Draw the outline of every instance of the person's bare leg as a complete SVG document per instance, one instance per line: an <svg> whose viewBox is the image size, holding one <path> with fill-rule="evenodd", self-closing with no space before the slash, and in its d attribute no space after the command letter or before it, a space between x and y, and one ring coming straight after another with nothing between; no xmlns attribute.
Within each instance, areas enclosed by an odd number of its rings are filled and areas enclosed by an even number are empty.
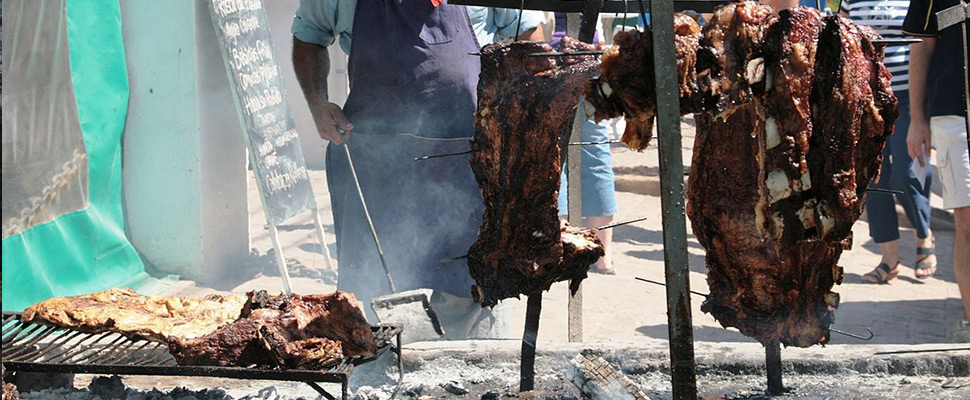
<svg viewBox="0 0 970 400"><path fill-rule="evenodd" d="M954 208L954 220L956 229L953 248L954 257L953 264L957 282L960 289L962 299L964 306L964 319L970 322L970 207Z"/></svg>
<svg viewBox="0 0 970 400"><path fill-rule="evenodd" d="M603 271L611 269L613 265L611 252L612 244L613 229L606 229L597 232L597 236L603 245L605 253L606 254L593 265L593 268ZM586 218L586 226L591 227L596 227L606 225L613 221L614 217L612 216L604 216L600 217L590 217Z"/></svg>
<svg viewBox="0 0 970 400"><path fill-rule="evenodd" d="M899 261L899 245L898 240L894 240L888 242L880 243L881 258L881 262L885 263L891 268L895 266Z"/></svg>
<svg viewBox="0 0 970 400"><path fill-rule="evenodd" d="M927 228L927 238L922 239L916 236L915 241L915 246L918 248L933 247L934 243L934 238L931 230ZM928 257L922 262L925 264L933 264L937 262L937 259L935 254L927 256ZM925 275L927 276L932 275L936 272L937 268L926 269L922 274L917 271L917 276L921 276Z"/></svg>

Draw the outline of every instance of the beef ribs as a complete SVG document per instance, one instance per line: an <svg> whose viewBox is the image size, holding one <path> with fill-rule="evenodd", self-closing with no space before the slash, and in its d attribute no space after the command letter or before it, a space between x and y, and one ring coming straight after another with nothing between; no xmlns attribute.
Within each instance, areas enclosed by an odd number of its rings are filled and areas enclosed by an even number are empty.
<svg viewBox="0 0 970 400"><path fill-rule="evenodd" d="M744 106L753 99L759 90L763 89L764 63L761 53L761 43L766 30L775 20L769 7L749 0L725 5L716 10L710 20L703 28L697 55L697 82L700 107L722 119L726 119L734 110Z"/></svg>
<svg viewBox="0 0 970 400"><path fill-rule="evenodd" d="M51 298L27 308L22 315L24 321L73 329L88 333L114 332L162 343L166 343L169 337L188 339L202 336L239 318L246 297L242 295L210 295L202 298L192 297L156 297L140 295L130 288L114 288L103 291L79 296Z"/></svg>
<svg viewBox="0 0 970 400"><path fill-rule="evenodd" d="M618 33L614 37L614 46L607 48L602 57L602 72L599 78L588 83L586 87L587 112L593 112L596 121L624 116L626 125L621 141L634 150L643 151L651 139L656 108L654 55L651 30L643 32L631 31ZM676 13L674 19L675 44L681 113L688 114L697 111L698 92L696 78L696 57L701 29L699 24L691 17L682 13Z"/></svg>
<svg viewBox="0 0 970 400"><path fill-rule="evenodd" d="M172 337L169 346L179 365L255 366L263 368L325 368L335 364L345 357L373 355L378 348L369 326L360 309L359 303L352 294L339 291L328 295L270 295L263 291L247 293L248 299L242 312L242 318L203 337L187 340Z"/></svg>
<svg viewBox="0 0 970 400"><path fill-rule="evenodd" d="M531 53L553 51L547 43L515 42L508 45L495 44L484 47L481 52L482 70L478 87L478 103L473 143L474 151L470 164L482 192L485 207L482 224L477 239L468 251L468 267L477 284L472 289L473 298L483 306L492 306L502 299L540 293L556 281L585 278L589 266L605 253L593 232L576 230L559 222L557 198L562 168L560 137L568 137L583 85L599 72L597 59L591 56L547 57L529 57ZM563 38L564 51L596 49L570 38Z"/></svg>
<svg viewBox="0 0 970 400"><path fill-rule="evenodd" d="M896 116L896 102L889 85L889 76L882 64L881 51L871 44L878 35L839 17L823 17L814 10L798 8L781 11L777 22L769 21L763 38L730 30L753 31L750 27L731 23L720 32L706 27L702 46L712 46L705 53L718 54L726 60L711 65L734 65L735 74L713 74L708 87L734 90L706 97L713 113L697 115L697 134L689 183L687 212L698 240L707 249L708 282L712 293L701 307L726 327L733 327L765 344L775 341L801 347L827 342L839 296L830 289L842 279L842 268L836 264L844 248L851 246L851 227L860 214L866 188L881 164L881 152ZM711 23L724 20L717 19L729 6L721 9Z"/></svg>

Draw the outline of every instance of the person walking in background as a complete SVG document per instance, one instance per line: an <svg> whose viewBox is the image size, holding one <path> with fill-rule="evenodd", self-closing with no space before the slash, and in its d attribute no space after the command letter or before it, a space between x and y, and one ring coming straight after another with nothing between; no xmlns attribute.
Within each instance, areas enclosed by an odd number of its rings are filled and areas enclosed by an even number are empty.
<svg viewBox="0 0 970 400"><path fill-rule="evenodd" d="M612 157L609 143L581 146L582 213L585 227L595 227L605 225L611 222L618 210L615 192L615 177L612 167ZM616 273L612 263L611 249L612 245L612 229L597 231L597 236L604 246L605 255L589 268L591 272L611 275ZM586 142L607 142L611 139L608 132L608 120L597 123L590 120L583 120L581 130L581 141ZM550 43L554 48L558 47L566 31L566 13L555 13L555 28ZM560 215L564 218L568 211L567 195L568 191L566 169L565 167L562 174L558 201ZM598 26L594 38L594 43L599 43L601 37L601 30ZM580 112L585 113L585 105L580 104Z"/></svg>
<svg viewBox="0 0 970 400"><path fill-rule="evenodd" d="M907 141L909 155L925 166L932 145L936 151L944 208L953 210L955 230L953 250L953 268L964 306L964 318L952 335L955 342L970 342L970 259L970 152L968 148L966 122L967 118L965 84L970 78L964 68L962 56L965 49L960 24L940 30L937 23L936 12L961 4L961 0L911 0L902 28L903 33L918 37L923 41L911 46L909 69L910 73L910 92L911 120Z"/></svg>
<svg viewBox="0 0 970 400"><path fill-rule="evenodd" d="M903 192L897 195L881 192L871 192L867 195L865 207L872 239L880 246L881 261L876 268L863 276L863 280L870 283L886 283L899 275L899 228L895 204L898 200L915 232L916 257L914 266L916 278L926 279L935 273L937 265L932 234L930 227L930 204L929 199L932 176L930 168L926 168L922 177L917 177L913 169L914 159L909 156L906 142L910 119L908 74L909 45L886 46L884 64L892 75L892 88L899 102L898 106L899 114L893 133L890 137L884 150L880 178L873 186L882 189L889 189ZM886 39L903 39L902 27L909 5L909 0L842 0L839 11L841 15L852 19L856 24L873 28Z"/></svg>

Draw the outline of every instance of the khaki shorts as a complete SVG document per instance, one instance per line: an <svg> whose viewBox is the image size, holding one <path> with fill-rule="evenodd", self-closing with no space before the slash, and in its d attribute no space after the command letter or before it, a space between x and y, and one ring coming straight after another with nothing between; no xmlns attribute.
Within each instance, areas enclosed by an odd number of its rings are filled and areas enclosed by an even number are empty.
<svg viewBox="0 0 970 400"><path fill-rule="evenodd" d="M944 209L952 209L970 206L970 151L968 151L966 124L963 116L932 116L930 123L933 147L937 150L936 159L943 192L942 196Z"/></svg>

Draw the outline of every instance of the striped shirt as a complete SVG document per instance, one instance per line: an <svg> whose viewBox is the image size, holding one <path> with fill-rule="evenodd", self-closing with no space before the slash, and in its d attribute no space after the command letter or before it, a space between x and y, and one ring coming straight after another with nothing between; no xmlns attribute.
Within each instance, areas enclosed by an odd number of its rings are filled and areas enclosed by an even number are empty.
<svg viewBox="0 0 970 400"><path fill-rule="evenodd" d="M849 15L852 21L859 25L864 25L873 28L886 39L892 39L903 38L902 25L907 13L910 1L906 0L842 0L840 10ZM908 91L908 79L909 45L888 46L885 51L885 65L892 76L892 90L897 91Z"/></svg>

